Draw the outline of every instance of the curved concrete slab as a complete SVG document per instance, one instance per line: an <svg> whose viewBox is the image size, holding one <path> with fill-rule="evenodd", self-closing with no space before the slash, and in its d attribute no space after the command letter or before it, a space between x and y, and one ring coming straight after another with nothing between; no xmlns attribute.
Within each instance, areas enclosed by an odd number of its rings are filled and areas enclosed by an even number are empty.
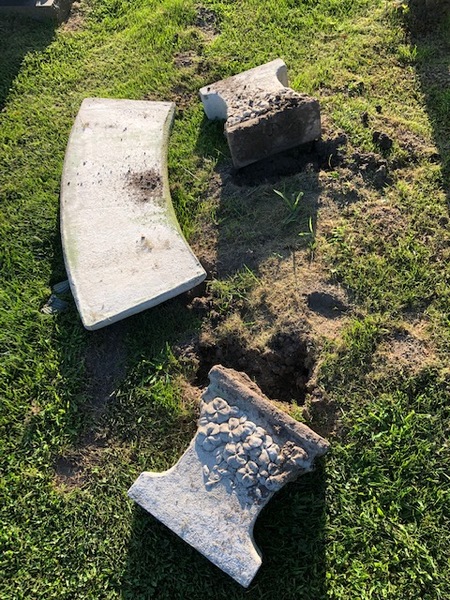
<svg viewBox="0 0 450 600"><path fill-rule="evenodd" d="M206 273L184 239L174 212L169 192L167 170L167 146L175 109L174 103L90 98L84 100L75 121L67 147L61 185L61 233L65 263L72 292L84 326L91 330L100 328L158 304L196 286L206 277Z"/></svg>

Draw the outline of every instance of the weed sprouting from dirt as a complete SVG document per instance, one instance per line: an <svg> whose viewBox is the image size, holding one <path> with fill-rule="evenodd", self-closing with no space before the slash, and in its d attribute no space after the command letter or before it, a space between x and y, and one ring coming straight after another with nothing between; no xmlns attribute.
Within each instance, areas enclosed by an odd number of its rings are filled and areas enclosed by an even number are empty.
<svg viewBox="0 0 450 600"><path fill-rule="evenodd" d="M300 201L303 197L304 193L301 191L296 194L294 193L288 195L278 190L274 189L275 193L282 198L288 210L288 215L283 219L282 224L287 225L296 221L300 213L301 209Z"/></svg>

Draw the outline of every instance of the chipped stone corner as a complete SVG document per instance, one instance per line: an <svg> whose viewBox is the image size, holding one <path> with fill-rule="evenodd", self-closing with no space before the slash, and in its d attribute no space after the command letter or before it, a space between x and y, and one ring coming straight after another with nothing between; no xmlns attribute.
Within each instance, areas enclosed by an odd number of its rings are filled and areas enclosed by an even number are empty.
<svg viewBox="0 0 450 600"><path fill-rule="evenodd" d="M142 473L128 492L130 497L204 555L217 566L245 587L249 585L261 565L261 555L253 539L253 527L260 510L284 484L313 469L315 459L328 451L328 442L306 426L296 421L275 407L246 375L220 366L215 366L209 373L210 383L202 396L198 430L189 447L177 464L165 473Z"/></svg>

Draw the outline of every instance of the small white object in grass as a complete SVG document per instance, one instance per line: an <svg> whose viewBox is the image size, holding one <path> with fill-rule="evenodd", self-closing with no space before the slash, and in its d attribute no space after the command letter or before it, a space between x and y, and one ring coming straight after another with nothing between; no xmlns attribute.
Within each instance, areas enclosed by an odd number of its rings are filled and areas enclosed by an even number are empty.
<svg viewBox="0 0 450 600"><path fill-rule="evenodd" d="M45 314L53 315L61 313L68 309L68 302L65 301L52 294L46 304L42 307L41 311Z"/></svg>

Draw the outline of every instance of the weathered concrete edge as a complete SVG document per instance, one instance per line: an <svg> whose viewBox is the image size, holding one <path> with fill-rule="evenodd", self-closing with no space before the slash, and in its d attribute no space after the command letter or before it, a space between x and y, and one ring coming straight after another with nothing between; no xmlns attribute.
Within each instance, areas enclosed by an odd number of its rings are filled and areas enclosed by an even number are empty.
<svg viewBox="0 0 450 600"><path fill-rule="evenodd" d="M204 401L210 401L217 396L222 397L251 415L253 411L259 414L283 439L287 437L305 449L308 453L311 468L306 467L304 472L312 470L314 458L325 453L328 448L328 442L304 425L296 421L275 407L262 393L258 386L245 374L217 365L211 369L209 375L210 383L201 396ZM197 533L191 531L189 527L174 527L174 523L166 514L166 508L161 510L148 494L148 483L153 480L163 479L183 470L188 456L197 452L196 445L199 433L198 429L188 448L173 467L163 473L143 472L128 491L128 496L203 555L211 562L234 579L245 588L249 586L261 566L261 553L254 539L254 525L263 507L276 492L271 492L258 506L254 505L250 509L245 527L248 546L248 550L253 558L253 565L250 560L246 565L245 574L239 569L228 567L227 561L222 559L220 554L210 550L211 546L208 542L208 536L199 538ZM204 521L203 526L208 528L208 523ZM286 482L291 480L296 477L289 477ZM215 525L210 523L209 529Z"/></svg>
<svg viewBox="0 0 450 600"><path fill-rule="evenodd" d="M120 312L111 317L100 320L94 320L82 310L82 305L78 296L77 288L72 278L65 240L67 236L66 231L61 191L60 192L60 230L63 241L62 246L64 262L72 294L75 300L76 306L84 327L91 331L99 329L162 303L199 285L206 277L206 272L203 268L200 275L185 282L176 288L149 300ZM163 129L163 141L161 147L161 161L162 197L164 201L168 218L183 240L187 250L201 266L199 262L185 238L178 221L171 198L169 186L168 171L168 160L167 151L170 135L174 120L176 105L172 102L161 102L169 107ZM76 133L76 123L84 104L94 100L103 100L102 98L90 97L82 101L70 133L66 149L63 166L60 191L65 189L67 166L70 162L70 149L72 140Z"/></svg>
<svg viewBox="0 0 450 600"><path fill-rule="evenodd" d="M264 79L265 83L270 82L270 88L273 89L288 87L288 82L287 67L285 63L282 59L278 58L271 61L213 83L203 86L199 91L199 95L203 105L204 111L208 119L213 120L222 119L227 120L227 102L232 96L234 92L229 93L229 87L235 84L245 84L248 78L251 81L252 75L257 75L257 83Z"/></svg>
<svg viewBox="0 0 450 600"><path fill-rule="evenodd" d="M163 472L152 472L146 471L142 472L127 491L127 496L135 502L165 526L170 531L174 533L203 556L216 567L229 576L235 581L245 588L248 588L262 565L262 554L254 539L254 526L259 515L259 511L254 512L247 529L248 539L252 546L252 553L254 561L254 568L244 579L242 573L238 574L228 567L224 562L215 559L215 555L204 551L196 538L189 535L189 532L177 531L172 527L170 522L164 515L160 514L156 515L151 504L145 498L142 492L145 488L145 483L147 479L164 478L177 470L180 462L184 459L187 454L195 452L197 432L186 450L176 463L169 469Z"/></svg>
<svg viewBox="0 0 450 600"><path fill-rule="evenodd" d="M111 317L98 321L88 321L85 316L80 311L77 299L74 295L78 310L85 329L92 331L97 330L133 315L154 307L170 299L190 290L201 283L206 277L206 271L205 274L189 280L182 285L178 286L176 290L172 290L143 303L139 305L136 305Z"/></svg>
<svg viewBox="0 0 450 600"><path fill-rule="evenodd" d="M265 417L267 421L285 429L293 439L308 452L312 460L316 457L322 456L328 451L330 446L329 442L304 424L297 421L277 408L264 396L259 388L245 373L226 368L221 365L216 365L210 370L209 375L210 384L207 389L214 386L219 390L223 390L227 395L232 397L234 402L241 408L239 400L240 395L245 398Z"/></svg>

